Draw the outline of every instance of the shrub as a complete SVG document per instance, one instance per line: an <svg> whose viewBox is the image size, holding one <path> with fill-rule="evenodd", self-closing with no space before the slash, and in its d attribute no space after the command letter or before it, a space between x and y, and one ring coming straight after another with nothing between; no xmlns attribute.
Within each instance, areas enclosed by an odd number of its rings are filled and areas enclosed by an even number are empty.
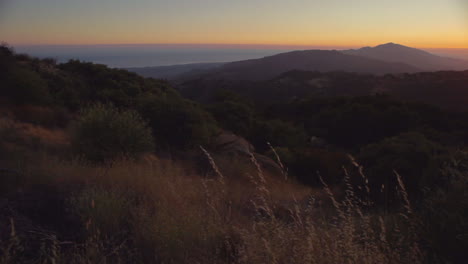
<svg viewBox="0 0 468 264"><path fill-rule="evenodd" d="M267 151L271 148L267 145L267 142L271 143L273 146L286 147L293 147L304 146L307 142L307 137L303 127L301 126L295 126L294 124L290 123L280 120L274 119L275 120L262 121L264 120L255 122L254 127L252 134L249 139L253 144L257 150L261 152Z"/></svg>
<svg viewBox="0 0 468 264"><path fill-rule="evenodd" d="M77 154L81 155L90 161L101 162L113 160L120 157L135 158L140 154L144 152L153 150L154 145L151 131L143 119L139 116L137 112L131 110L121 111L111 105L96 104L85 109L83 109L78 119L72 125L71 135L72 145Z"/></svg>
<svg viewBox="0 0 468 264"><path fill-rule="evenodd" d="M468 152L458 152L443 166L442 173L446 178L446 183L428 191L421 210L420 215L423 228L421 236L425 239L430 249L431 262L435 263L438 260L444 263L466 263L466 250L468 247L468 234L467 236L468 224L468 193L467 189L468 183Z"/></svg>
<svg viewBox="0 0 468 264"><path fill-rule="evenodd" d="M13 48L8 45L7 43L3 42L1 42L0 45L0 56L6 56L11 57L14 53Z"/></svg>
<svg viewBox="0 0 468 264"><path fill-rule="evenodd" d="M360 152L359 158L364 167L369 178L369 183L372 191L374 192L375 198L380 197L384 199L386 204L394 202L394 191L396 184L394 173L395 170L402 176L411 199L419 197L423 188L437 183L439 175L438 171L440 164L440 157L443 150L441 146L429 140L423 134L413 132L411 133L405 133L398 136L385 139L378 143L368 145L362 148ZM384 192L382 197L380 191Z"/></svg>
<svg viewBox="0 0 468 264"><path fill-rule="evenodd" d="M299 182L309 186L318 187L322 187L323 185L319 178L319 174L327 184L334 185L342 183L344 176L343 166L350 167L350 161L346 154L342 152L316 148L297 148L292 150L282 147L275 149L284 166L287 168L289 173L296 178ZM277 159L272 151L270 151L266 154L273 159Z"/></svg>
<svg viewBox="0 0 468 264"><path fill-rule="evenodd" d="M51 102L51 96L47 87L47 83L40 75L33 71L19 67L10 67L5 74L5 79L1 81L4 85L0 89L0 94L9 98L14 102L18 104L47 104Z"/></svg>
<svg viewBox="0 0 468 264"><path fill-rule="evenodd" d="M201 145L208 145L213 137L218 131L218 127L210 114L205 111L198 105L190 101L181 98L177 96L154 96L146 97L139 102L139 111L145 118L149 120L149 125L153 130L155 138L158 143L158 147L163 148L175 147L179 149L185 149Z"/></svg>
<svg viewBox="0 0 468 264"><path fill-rule="evenodd" d="M249 106L236 102L228 101L226 102L218 103L211 105L208 109L213 115L218 122L223 128L231 131L238 135L247 136L250 131L252 127L254 116L253 110Z"/></svg>

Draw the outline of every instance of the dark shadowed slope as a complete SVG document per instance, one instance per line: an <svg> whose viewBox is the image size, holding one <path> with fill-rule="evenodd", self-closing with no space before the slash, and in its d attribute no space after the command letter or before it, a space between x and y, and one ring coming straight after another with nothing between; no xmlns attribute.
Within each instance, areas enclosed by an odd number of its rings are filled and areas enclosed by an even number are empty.
<svg viewBox="0 0 468 264"><path fill-rule="evenodd" d="M171 79L178 77L182 75L198 74L206 70L212 69L220 66L225 63L194 63L192 64L173 65L167 66L141 67L126 68L126 70L136 73L144 77Z"/></svg>
<svg viewBox="0 0 468 264"><path fill-rule="evenodd" d="M393 62L404 63L423 70L427 71L450 70L468 70L468 61L438 56L425 51L392 43L388 43L374 47L366 47L355 50L345 50L341 52L346 54L366 57L388 62Z"/></svg>
<svg viewBox="0 0 468 264"><path fill-rule="evenodd" d="M251 99L258 105L266 105L272 103L283 103L293 101L300 98L309 97L361 96L379 94L386 94L401 100L413 102L421 102L434 105L449 111L468 111L468 71L445 71L377 76L369 74L361 74L342 72L332 72L326 73L302 71L290 71L270 80L241 80L207 79L199 78L180 83L177 88L185 96L194 100L206 103L215 100L218 92L222 90L228 90Z"/></svg>
<svg viewBox="0 0 468 264"><path fill-rule="evenodd" d="M213 71L207 77L218 79L251 80L264 80L273 78L283 73L293 70L315 71L324 72L341 71L361 73L383 74L390 73L419 72L418 68L401 63L391 63L369 58L359 56L344 54L338 51L314 50L306 50L304 51L295 51L262 58L228 63Z"/></svg>

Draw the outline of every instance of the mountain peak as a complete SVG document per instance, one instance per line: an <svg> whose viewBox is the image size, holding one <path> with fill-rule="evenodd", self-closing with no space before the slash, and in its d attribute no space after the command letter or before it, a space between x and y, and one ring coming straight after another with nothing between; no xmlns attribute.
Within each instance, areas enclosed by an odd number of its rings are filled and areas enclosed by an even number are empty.
<svg viewBox="0 0 468 264"><path fill-rule="evenodd" d="M430 53L426 51L414 48L391 42L373 47L366 47L355 50L344 50L343 53L353 55L361 56L387 62L402 63L407 64L420 69L428 71L449 70L464 70L468 68L468 62L460 60L441 57Z"/></svg>
<svg viewBox="0 0 468 264"><path fill-rule="evenodd" d="M376 48L401 48L414 49L403 45L391 42L383 44L373 47Z"/></svg>

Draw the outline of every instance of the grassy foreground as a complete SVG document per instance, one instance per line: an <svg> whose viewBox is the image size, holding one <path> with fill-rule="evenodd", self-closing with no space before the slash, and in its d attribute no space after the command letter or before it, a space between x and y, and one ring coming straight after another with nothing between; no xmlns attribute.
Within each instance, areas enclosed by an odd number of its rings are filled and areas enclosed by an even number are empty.
<svg viewBox="0 0 468 264"><path fill-rule="evenodd" d="M423 262L424 256L418 242L416 221L402 182L398 191L402 200L402 209L389 214L373 210L371 204L357 196L349 183L340 190L332 190L324 183L323 190L310 189L262 170L253 156L249 162L233 157L212 157L208 152L204 152L213 169L204 175L182 163L159 159L149 154L138 161L119 160L108 166L98 166L71 159L60 159L53 155L33 151L9 156L15 159L4 158L2 167L9 166L9 170L2 171L4 186L9 185L3 192L1 222L2 237L0 263L418 263Z"/></svg>

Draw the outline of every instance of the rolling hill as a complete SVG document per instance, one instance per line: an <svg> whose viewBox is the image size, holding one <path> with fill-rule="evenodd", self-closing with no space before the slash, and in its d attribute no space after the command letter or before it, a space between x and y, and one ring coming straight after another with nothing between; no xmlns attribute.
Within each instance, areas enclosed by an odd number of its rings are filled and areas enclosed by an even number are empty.
<svg viewBox="0 0 468 264"><path fill-rule="evenodd" d="M202 63L151 67L127 68L127 70L137 73L145 77L161 78L174 80L179 79L187 80L193 78L236 80L265 80L272 79L284 73L294 70L324 72L347 72L379 75L386 74L411 73L429 71L468 70L468 61L440 56L418 49L392 43L388 43L372 47L364 47L359 49L341 50L305 50L288 52L262 58L224 63Z"/></svg>
<svg viewBox="0 0 468 264"><path fill-rule="evenodd" d="M218 79L245 80L267 80L289 71L294 70L328 72L341 71L360 73L382 74L391 73L411 73L421 71L416 67L402 63L392 62L386 62L361 56L345 54L335 50L331 51L325 50L305 50L303 51L296 51L269 56L263 58L227 63L216 69L210 71L205 77Z"/></svg>
<svg viewBox="0 0 468 264"><path fill-rule="evenodd" d="M124 68L129 71L134 72L144 77L156 78L165 79L173 79L178 77L182 75L195 74L199 74L203 72L223 65L223 63L194 63L190 64L173 65L165 66L158 66L142 67Z"/></svg>
<svg viewBox="0 0 468 264"><path fill-rule="evenodd" d="M404 63L425 71L457 70L468 70L468 61L457 59L438 56L425 51L393 43L388 43L372 47L368 47L352 50L340 51L345 54L366 57L371 59L375 59L387 62L400 63Z"/></svg>
<svg viewBox="0 0 468 264"><path fill-rule="evenodd" d="M404 101L421 102L437 106L447 110L458 111L468 111L468 71L446 71L378 76L367 74L340 72L330 72L290 71L272 79L266 80L242 80L208 79L199 78L180 83L177 88L185 96L194 100L205 103L214 100L219 90L228 90L251 99L257 104L263 105L273 103L286 103L300 98L309 97L362 96L380 94L387 94Z"/></svg>

